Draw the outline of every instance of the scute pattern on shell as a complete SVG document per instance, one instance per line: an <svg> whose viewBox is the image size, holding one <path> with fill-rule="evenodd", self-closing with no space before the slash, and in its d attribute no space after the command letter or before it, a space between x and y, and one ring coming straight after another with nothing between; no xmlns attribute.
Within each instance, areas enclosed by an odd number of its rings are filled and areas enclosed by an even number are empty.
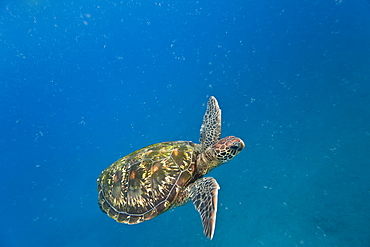
<svg viewBox="0 0 370 247"><path fill-rule="evenodd" d="M119 222L131 224L135 224L153 218L158 215L177 205L179 201L177 197L182 189L189 183L195 169L195 161L197 150L195 143L184 141L177 141L175 142L167 142L152 145L132 153L115 162L111 166L104 170L98 179L99 203L102 210Z"/></svg>

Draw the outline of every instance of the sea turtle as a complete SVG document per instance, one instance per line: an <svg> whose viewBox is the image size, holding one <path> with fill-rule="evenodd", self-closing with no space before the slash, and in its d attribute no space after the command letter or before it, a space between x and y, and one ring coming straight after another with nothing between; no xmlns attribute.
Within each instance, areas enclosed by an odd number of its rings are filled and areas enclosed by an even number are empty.
<svg viewBox="0 0 370 247"><path fill-rule="evenodd" d="M190 141L177 141L165 142L151 145L136 151L118 160L103 171L97 180L98 188L98 200L101 210L120 223L135 224L152 219L170 209L185 204L191 199L195 207L200 214L206 237L213 239L215 227L219 185L213 177L202 177L214 168L229 161L239 153L245 146L240 138L230 136L220 139L221 131L221 111L215 97L210 97L207 104L207 108L200 131L200 144L196 144Z"/></svg>

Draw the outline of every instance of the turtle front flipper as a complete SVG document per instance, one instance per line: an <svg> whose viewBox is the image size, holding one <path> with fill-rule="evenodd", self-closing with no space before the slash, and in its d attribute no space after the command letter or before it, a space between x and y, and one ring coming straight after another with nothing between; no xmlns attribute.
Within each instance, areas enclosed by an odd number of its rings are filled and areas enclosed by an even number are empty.
<svg viewBox="0 0 370 247"><path fill-rule="evenodd" d="M220 139L221 131L221 110L215 97L211 96L208 101L207 106L207 108L205 113L200 131L200 142L201 148L203 151L212 146Z"/></svg>
<svg viewBox="0 0 370 247"><path fill-rule="evenodd" d="M218 191L220 188L217 182L214 178L210 177L206 177L199 179L193 183L189 189L190 191L190 197L192 200L195 207L200 214L204 230L204 234L209 238L212 239L214 234L216 219L217 207L218 195Z"/></svg>

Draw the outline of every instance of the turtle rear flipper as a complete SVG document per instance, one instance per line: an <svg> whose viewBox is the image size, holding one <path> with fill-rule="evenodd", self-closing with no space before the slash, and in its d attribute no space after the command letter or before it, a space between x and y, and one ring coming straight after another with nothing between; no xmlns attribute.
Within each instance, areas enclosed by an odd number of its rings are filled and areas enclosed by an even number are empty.
<svg viewBox="0 0 370 247"><path fill-rule="evenodd" d="M214 178L210 177L206 177L199 179L193 183L189 189L190 191L190 197L192 200L195 207L200 214L204 230L204 234L209 238L212 239L214 234L216 219L217 207L218 195L218 191L220 188L217 182Z"/></svg>

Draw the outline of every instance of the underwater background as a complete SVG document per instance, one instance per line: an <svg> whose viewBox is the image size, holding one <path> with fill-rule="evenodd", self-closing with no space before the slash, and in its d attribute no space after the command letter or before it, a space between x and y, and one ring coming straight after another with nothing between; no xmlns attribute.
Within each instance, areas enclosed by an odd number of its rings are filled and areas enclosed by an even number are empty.
<svg viewBox="0 0 370 247"><path fill-rule="evenodd" d="M145 0L103 1L1 0L0 5L0 182L1 204L0 247L33 246L75 247L83 246L370 246L370 2L366 0L275 1L225 0L187 0L159 1ZM216 97L222 110L222 136L234 135L243 139L247 147L233 160L209 173L220 183L217 223L213 240L205 239L199 215L191 203L169 211L148 222L131 226L118 223L101 212L97 203L96 179L104 169L119 158L145 146L163 141L186 140L199 141L199 131L207 100L212 95Z"/></svg>

